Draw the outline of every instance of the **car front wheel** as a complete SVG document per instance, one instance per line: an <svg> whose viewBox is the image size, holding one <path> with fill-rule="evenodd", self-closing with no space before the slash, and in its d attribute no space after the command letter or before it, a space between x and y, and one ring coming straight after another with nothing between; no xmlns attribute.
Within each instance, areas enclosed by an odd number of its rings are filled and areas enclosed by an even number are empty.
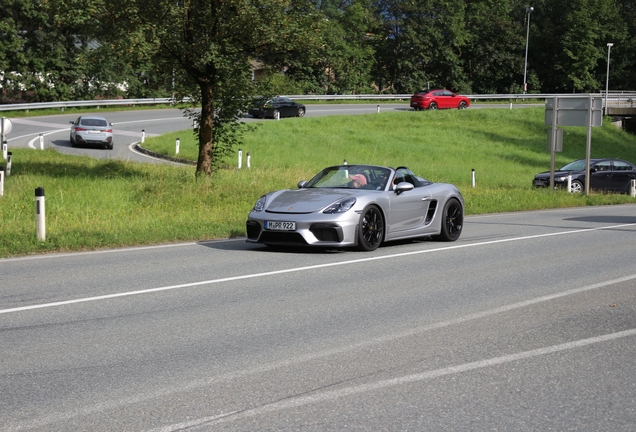
<svg viewBox="0 0 636 432"><path fill-rule="evenodd" d="M358 249L365 251L373 251L377 249L383 240L384 230L384 222L383 217L380 211L376 206L373 205L366 208L362 213L358 227Z"/></svg>
<svg viewBox="0 0 636 432"><path fill-rule="evenodd" d="M443 210L441 225L441 231L439 235L434 238L438 240L451 242L457 240L461 234L463 226L463 216L462 207L459 201L455 198L451 198L446 203Z"/></svg>
<svg viewBox="0 0 636 432"><path fill-rule="evenodd" d="M298 108L298 117L303 117L305 114L305 109L303 108Z"/></svg>
<svg viewBox="0 0 636 432"><path fill-rule="evenodd" d="M573 193L580 193L582 192L584 187L582 183L578 180L573 180L571 183L571 187L570 192Z"/></svg>
<svg viewBox="0 0 636 432"><path fill-rule="evenodd" d="M458 109L466 109L467 107L467 103L465 101L461 101L459 104Z"/></svg>

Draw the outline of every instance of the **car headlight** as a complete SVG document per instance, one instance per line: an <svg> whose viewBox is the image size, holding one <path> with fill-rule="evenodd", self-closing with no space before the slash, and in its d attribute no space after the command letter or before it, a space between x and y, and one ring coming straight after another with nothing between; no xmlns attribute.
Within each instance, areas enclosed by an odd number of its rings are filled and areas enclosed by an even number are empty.
<svg viewBox="0 0 636 432"><path fill-rule="evenodd" d="M322 211L326 214L343 213L349 210L356 203L356 199L352 197L342 199L332 204Z"/></svg>
<svg viewBox="0 0 636 432"><path fill-rule="evenodd" d="M267 196L263 195L257 201L252 210L252 211L259 212L264 210L266 202L266 197Z"/></svg>
<svg viewBox="0 0 636 432"><path fill-rule="evenodd" d="M567 180L568 177L567 176L564 176L560 177L555 177L555 180L558 181L562 182Z"/></svg>

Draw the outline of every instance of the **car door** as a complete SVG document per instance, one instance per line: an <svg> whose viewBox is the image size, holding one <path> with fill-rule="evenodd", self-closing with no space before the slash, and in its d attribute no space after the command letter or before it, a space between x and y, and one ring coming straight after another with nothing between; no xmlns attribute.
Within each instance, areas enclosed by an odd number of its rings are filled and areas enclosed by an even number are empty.
<svg viewBox="0 0 636 432"><path fill-rule="evenodd" d="M443 100L444 104L443 108L447 109L449 108L453 108L454 106L455 100L454 102L455 97L454 93L451 92L447 90L445 90L443 94Z"/></svg>
<svg viewBox="0 0 636 432"><path fill-rule="evenodd" d="M413 174L408 170L398 170L396 177L399 183L405 181L414 185L414 189L399 193L391 192L389 196L390 214L388 218L388 222L387 239L400 237L400 236L417 234L419 231L423 231L423 227L430 203L431 195L427 188L422 186Z"/></svg>
<svg viewBox="0 0 636 432"><path fill-rule="evenodd" d="M292 115L293 107L293 102L291 99L287 98L280 98L278 99L279 105L279 110L282 118L283 117L288 117Z"/></svg>
<svg viewBox="0 0 636 432"><path fill-rule="evenodd" d="M615 160L613 162L610 181L610 190L618 192L628 192L631 185L631 180L636 178L636 171L634 171L633 166L625 161Z"/></svg>
<svg viewBox="0 0 636 432"><path fill-rule="evenodd" d="M593 164L590 168L591 173L591 177L590 188L597 190L611 190L612 186L612 165L610 160L603 160Z"/></svg>

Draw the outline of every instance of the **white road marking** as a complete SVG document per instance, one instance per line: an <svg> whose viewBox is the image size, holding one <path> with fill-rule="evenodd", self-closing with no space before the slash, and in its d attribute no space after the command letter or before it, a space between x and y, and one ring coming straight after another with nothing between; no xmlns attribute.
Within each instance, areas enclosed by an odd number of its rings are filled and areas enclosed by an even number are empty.
<svg viewBox="0 0 636 432"><path fill-rule="evenodd" d="M40 133L43 137L46 136L53 134L67 131L69 129L59 129L57 130L49 131L38 133L38 136L32 139L28 142L28 146L33 149L36 149L35 142L37 140L39 140Z"/></svg>
<svg viewBox="0 0 636 432"><path fill-rule="evenodd" d="M341 355L358 349L362 349L448 327L488 317L563 297L577 294L636 279L636 274L625 277L539 297L468 315L451 320L439 322L419 327L346 346L303 355L285 359L285 360L245 370L241 370L220 376L201 379L183 384L178 387L170 387L163 390L85 407L31 421L12 427L11 430L31 429L53 423L109 410L167 396L179 392L183 392L233 380L252 375L292 366L336 355ZM211 421L232 415L236 412L225 413L225 414L207 418L201 421Z"/></svg>
<svg viewBox="0 0 636 432"><path fill-rule="evenodd" d="M253 417L273 412L324 402L331 402L341 398L359 394L366 392L375 391L411 383L430 380L445 376L457 374L523 360L610 341L636 335L636 328L623 331L527 351L430 371L348 387L340 389L304 396L286 398L282 400L264 405L260 407L241 411L236 411L186 422L175 424L151 430L154 432L169 432L190 428L234 421Z"/></svg>
<svg viewBox="0 0 636 432"><path fill-rule="evenodd" d="M182 284L173 285L104 295L40 304L6 309L0 309L0 314L12 313L60 306L125 297L194 287L270 276L340 266L416 255L490 245L509 242L564 235L592 232L636 225L636 223L631 223L593 228L565 231L504 239L464 244L459 244L438 248L400 253L359 259L278 270L266 272L249 274Z"/></svg>

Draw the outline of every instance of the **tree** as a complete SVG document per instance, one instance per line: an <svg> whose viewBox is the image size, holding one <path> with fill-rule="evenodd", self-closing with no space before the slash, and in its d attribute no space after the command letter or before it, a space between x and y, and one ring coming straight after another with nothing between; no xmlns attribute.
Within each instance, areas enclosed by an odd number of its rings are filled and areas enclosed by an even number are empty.
<svg viewBox="0 0 636 432"><path fill-rule="evenodd" d="M542 0L537 2L532 18L534 24L531 30L530 44L536 48L529 53L529 62L539 77L543 92L591 92L600 90L604 81L604 60L607 50L606 43L615 36L619 36L625 31L620 27L623 23L615 3L604 0Z"/></svg>
<svg viewBox="0 0 636 432"><path fill-rule="evenodd" d="M77 37L77 24L86 24L87 18L72 21L60 20L57 7L61 4L56 1L5 0L0 7L0 69L3 73L2 85L4 97L11 99L25 99L31 101L51 101L69 99L74 95L75 84L82 73L82 67L74 61L84 49Z"/></svg>
<svg viewBox="0 0 636 432"><path fill-rule="evenodd" d="M522 91L525 37L525 27L513 19L512 7L509 0L466 0L466 27L467 41L462 57L463 65L472 93L481 94L514 93Z"/></svg>
<svg viewBox="0 0 636 432"><path fill-rule="evenodd" d="M297 0L105 0L104 35L119 54L153 59L151 63L167 77L173 77L175 96L189 96L201 106L200 114L190 110L188 115L195 116L198 124L199 153L196 171L197 175L209 175L221 165L223 159L240 141L245 125L238 120L261 91L257 81L252 80L251 60L260 59L267 65L267 60L287 51L313 48L320 22L315 8L309 1Z"/></svg>
<svg viewBox="0 0 636 432"><path fill-rule="evenodd" d="M407 93L426 87L428 83L437 87L445 87L464 92L468 86L461 62L462 53L466 43L465 22L465 2L461 0L378 0L376 4L376 12L383 22L383 34L377 37L375 78L381 88L389 88L398 93Z"/></svg>

